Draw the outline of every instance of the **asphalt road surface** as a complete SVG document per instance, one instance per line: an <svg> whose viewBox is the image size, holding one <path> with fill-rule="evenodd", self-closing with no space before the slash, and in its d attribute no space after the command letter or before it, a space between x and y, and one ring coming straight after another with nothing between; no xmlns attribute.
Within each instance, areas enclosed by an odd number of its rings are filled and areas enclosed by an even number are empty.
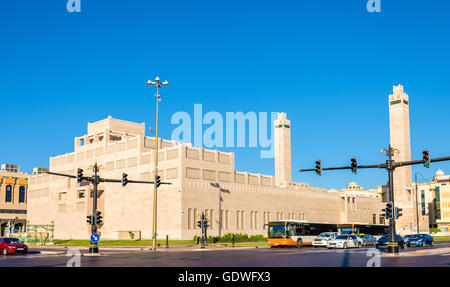
<svg viewBox="0 0 450 287"><path fill-rule="evenodd" d="M391 267L419 267L424 266L429 267L433 266L450 267L450 242L435 242L434 247L416 248L408 248L401 251L401 256L390 256L382 251L378 256L375 248L369 247L341 250L329 250L325 248L319 248L305 247L301 249L293 248L251 248L195 249L185 251L161 249L156 251L144 250L101 250L102 256L86 256L86 249L81 250L81 255L76 249L52 248L35 250L31 247L28 255L16 255L0 256L0 267L64 267L68 265L74 266L78 262L81 267L209 267L366 267L368 263L372 266ZM68 250L72 255L67 255Z"/></svg>

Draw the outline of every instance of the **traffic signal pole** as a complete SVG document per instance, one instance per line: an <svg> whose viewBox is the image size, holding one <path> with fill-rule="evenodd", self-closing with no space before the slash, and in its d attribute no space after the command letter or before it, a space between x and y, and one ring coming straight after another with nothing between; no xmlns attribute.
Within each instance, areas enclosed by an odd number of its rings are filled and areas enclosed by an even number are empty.
<svg viewBox="0 0 450 287"><path fill-rule="evenodd" d="M407 166L421 164L428 168L432 162L450 161L450 157L443 157L430 159L428 150L423 152L424 155L422 160L407 161L401 162L395 162L393 159L395 149L389 146L389 149L383 149L382 152L385 152L388 157L386 163L375 165L358 166L355 157L351 161L351 166L324 168L321 167L321 161L316 161L316 169L302 169L297 171L302 172L314 171L321 176L322 171L331 170L340 170L351 169L353 173L357 173L357 169L366 169L373 168L386 169L388 172L389 200L392 204L392 215L389 219L389 234L388 253L399 253L397 234L396 233L396 224L395 219L399 217L401 209L395 208L394 197L394 172L397 167Z"/></svg>
<svg viewBox="0 0 450 287"><path fill-rule="evenodd" d="M395 150L390 147L386 152L389 158L386 163L386 169L388 170L389 190L389 201L392 202L392 208L394 213L395 207L394 198L394 173L393 175L395 169L394 162L392 159ZM396 229L395 214L393 213L391 217L390 216L389 223L389 234L388 253L399 253L398 238L397 239Z"/></svg>
<svg viewBox="0 0 450 287"><path fill-rule="evenodd" d="M93 213L91 228L91 235L97 233L97 219L96 215L97 211L98 191L98 187L99 179L98 172L99 168L96 162L93 168L94 173L93 180L93 202L92 215ZM91 240L90 244L89 253L98 253L98 243Z"/></svg>
<svg viewBox="0 0 450 287"><path fill-rule="evenodd" d="M52 175L74 178L80 183L84 180L93 183L93 196L92 215L88 216L89 220L88 221L91 225L91 235L96 234L98 230L98 225L102 224L101 217L101 212L97 210L98 194L98 186L100 182L121 183L123 187L128 183L154 184L156 187L157 183L150 181L129 180L125 178L127 178L127 174L123 174L121 179L112 179L102 178L98 175L99 167L96 162L93 167L94 176L88 177L83 176L82 169L77 169L77 176L59 173L48 171L45 173ZM89 251L89 253L98 253L98 243L91 240ZM158 182L158 184L170 184L172 183L166 182Z"/></svg>

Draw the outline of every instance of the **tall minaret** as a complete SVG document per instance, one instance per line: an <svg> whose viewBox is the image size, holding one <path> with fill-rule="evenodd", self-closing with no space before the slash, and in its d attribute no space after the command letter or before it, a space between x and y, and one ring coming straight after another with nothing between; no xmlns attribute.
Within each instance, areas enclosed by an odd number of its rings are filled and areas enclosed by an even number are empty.
<svg viewBox="0 0 450 287"><path fill-rule="evenodd" d="M274 133L275 137L275 184L278 186L284 187L288 186L291 181L291 144L290 121L286 117L286 113L278 113L278 119L274 121L274 125L275 129Z"/></svg>
<svg viewBox="0 0 450 287"><path fill-rule="evenodd" d="M409 104L409 98L402 85L393 86L393 94L389 95L390 136L390 140L391 146L400 151L394 155L394 161L411 161L410 127ZM397 232L404 234L410 231L410 227L411 221L415 229L416 222L415 218L414 195L412 188L412 173L411 166L396 168L394 175L394 196L395 206L403 209L401 217L397 221Z"/></svg>

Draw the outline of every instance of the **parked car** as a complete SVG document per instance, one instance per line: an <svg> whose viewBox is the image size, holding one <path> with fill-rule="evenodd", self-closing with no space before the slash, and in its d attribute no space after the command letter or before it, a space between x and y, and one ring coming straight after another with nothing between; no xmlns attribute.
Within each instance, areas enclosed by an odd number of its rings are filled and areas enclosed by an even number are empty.
<svg viewBox="0 0 450 287"><path fill-rule="evenodd" d="M373 235L367 234L363 234L365 235L359 235L358 237L362 239L362 245L365 246L370 245L370 246L375 244L377 240L376 239Z"/></svg>
<svg viewBox="0 0 450 287"><path fill-rule="evenodd" d="M413 246L418 247L423 247L425 244L431 246L433 245L434 238L430 235L426 234L416 234L412 235L409 235L406 241L406 245L409 247Z"/></svg>
<svg viewBox="0 0 450 287"><path fill-rule="evenodd" d="M389 234L385 234L379 239L377 241L375 245L377 249L382 248L380 247L385 247L388 245L389 239ZM404 249L405 245L405 240L399 235L397 235L397 239L399 247L403 249Z"/></svg>
<svg viewBox="0 0 450 287"><path fill-rule="evenodd" d="M4 255L20 253L25 254L28 252L28 246L21 241L21 240L17 238L8 237L6 238L0 238L0 253Z"/></svg>
<svg viewBox="0 0 450 287"><path fill-rule="evenodd" d="M351 247L356 247L356 248L360 247L360 244L357 237L354 235L338 235L337 237L328 241L327 248L331 249L332 248L341 248L345 249Z"/></svg>
<svg viewBox="0 0 450 287"><path fill-rule="evenodd" d="M317 248L318 247L322 246L325 247L327 246L329 240L334 239L339 234L336 232L323 232L317 237L316 237L312 243L313 246Z"/></svg>

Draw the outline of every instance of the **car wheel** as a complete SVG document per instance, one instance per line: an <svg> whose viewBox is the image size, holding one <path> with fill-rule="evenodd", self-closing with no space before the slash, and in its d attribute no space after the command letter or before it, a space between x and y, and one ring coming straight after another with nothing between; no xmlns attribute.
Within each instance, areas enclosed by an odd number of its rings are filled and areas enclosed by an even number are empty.
<svg viewBox="0 0 450 287"><path fill-rule="evenodd" d="M400 244L401 249L404 249L405 248L404 243L402 244Z"/></svg>
<svg viewBox="0 0 450 287"><path fill-rule="evenodd" d="M407 244L408 249L410 247L412 246L409 244Z"/></svg>
<svg viewBox="0 0 450 287"><path fill-rule="evenodd" d="M361 248L362 244L359 242L358 241L358 246L356 247Z"/></svg>
<svg viewBox="0 0 450 287"><path fill-rule="evenodd" d="M7 255L7 250L8 249L4 248L2 253L3 255Z"/></svg>
<svg viewBox="0 0 450 287"><path fill-rule="evenodd" d="M431 240L430 245L431 246L433 246L433 242Z"/></svg>
<svg viewBox="0 0 450 287"><path fill-rule="evenodd" d="M347 249L347 243L344 243L343 245L343 249Z"/></svg>
<svg viewBox="0 0 450 287"><path fill-rule="evenodd" d="M296 247L298 248L302 248L303 247L303 243L301 239L299 239L298 238Z"/></svg>

